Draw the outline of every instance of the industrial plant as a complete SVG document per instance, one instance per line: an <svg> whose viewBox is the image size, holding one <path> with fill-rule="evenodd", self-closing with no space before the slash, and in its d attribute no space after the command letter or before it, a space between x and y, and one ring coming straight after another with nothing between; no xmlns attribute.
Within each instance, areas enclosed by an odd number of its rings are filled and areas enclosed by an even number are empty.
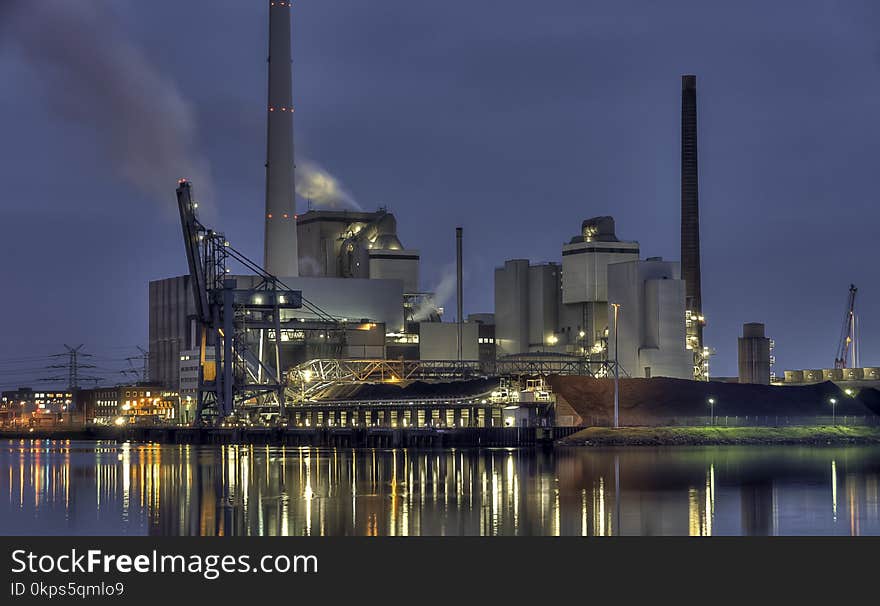
<svg viewBox="0 0 880 606"><path fill-rule="evenodd" d="M559 243L559 259L538 264L524 257L505 260L494 269L494 309L465 316L462 278L467 231L461 226L448 238L456 253L456 293L454 309L422 286L418 234L399 233L397 217L385 207L369 210L312 205L298 213L296 205L290 2L272 1L269 5L269 36L265 207L252 210L263 215L263 260L255 261L239 251L217 226L205 225L199 217L198 183L180 178L176 193L187 271L149 283L149 351L144 353L146 368L140 381L114 387L78 391L75 379L66 393L4 392L0 414L47 405L56 416L77 410L84 422L99 425L164 424L208 426L241 424L299 428L368 427L411 428L532 428L619 422L620 382L649 379L673 393L703 394L711 377L701 281L696 75L681 76L681 202L680 261L645 255L633 233L610 216L586 217L567 234L548 235ZM855 296L852 286L834 369L785 371L783 380L774 373L774 344L759 322L746 323L738 341L739 377L712 380L754 386L790 385L803 387L830 380L852 390L877 385L880 369L859 367ZM582 393L559 377L592 380ZM589 407L613 399L613 418ZM699 409L716 395L692 397ZM590 399L580 410L565 400ZM613 384L613 395L592 393ZM71 392L77 392L78 406L71 406Z"/></svg>
<svg viewBox="0 0 880 606"><path fill-rule="evenodd" d="M493 426L553 423L553 396L544 380L550 375L665 377L707 381L708 353L702 338L697 167L696 77L682 77L682 263L651 257L643 260L638 242L618 238L613 216L586 218L575 236L561 243L561 261L534 265L527 259L511 259L495 270L495 311L464 317L461 273L464 231L456 232L458 276L455 314L437 305L433 294L420 289L420 251L406 246L407 234L398 234L396 217L382 207L372 212L316 207L298 215L295 203L290 3L270 2L264 259L260 265L236 250L221 232L198 219L197 184L181 179L177 196L189 272L153 282L149 286L149 383L181 394L181 418L203 423L270 419L296 425ZM394 387L371 397L377 385Z"/></svg>

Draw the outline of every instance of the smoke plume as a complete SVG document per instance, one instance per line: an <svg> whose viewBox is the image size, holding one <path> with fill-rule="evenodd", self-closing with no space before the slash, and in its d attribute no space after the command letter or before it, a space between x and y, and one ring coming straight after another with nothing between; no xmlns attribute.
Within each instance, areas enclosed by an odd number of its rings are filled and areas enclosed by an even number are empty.
<svg viewBox="0 0 880 606"><path fill-rule="evenodd" d="M445 307L448 302L452 300L456 293L457 279L455 265L451 264L446 266L440 279L435 288L431 289L434 295L431 299L420 304L413 312L413 321L424 321L428 319L435 309ZM451 317L452 314L445 313L445 317Z"/></svg>
<svg viewBox="0 0 880 606"><path fill-rule="evenodd" d="M148 195L171 202L174 198L173 190L179 177L189 177L202 195L210 196L211 189L209 165L197 149L194 111L175 84L151 62L126 31L125 23L113 9L109 0L0 0L0 37L16 47L44 90L45 103L53 114L83 126L89 137L82 141L82 150L96 148L118 175Z"/></svg>
<svg viewBox="0 0 880 606"><path fill-rule="evenodd" d="M310 201L313 207L325 209L348 210L363 210L352 195L342 187L341 183L334 176L314 162L307 161L297 164L295 170L296 192L300 197Z"/></svg>

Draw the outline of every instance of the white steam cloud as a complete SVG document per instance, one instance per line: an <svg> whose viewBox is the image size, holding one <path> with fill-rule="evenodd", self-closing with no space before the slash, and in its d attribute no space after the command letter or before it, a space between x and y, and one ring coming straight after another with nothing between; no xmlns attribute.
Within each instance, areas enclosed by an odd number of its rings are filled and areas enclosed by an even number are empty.
<svg viewBox="0 0 880 606"><path fill-rule="evenodd" d="M432 289L434 296L430 299L423 302L413 311L413 321L423 321L427 320L436 308L445 307L448 302L452 300L456 293L457 281L455 266L452 264L445 267L442 275L436 287ZM451 314L443 314L447 317L451 317Z"/></svg>
<svg viewBox="0 0 880 606"><path fill-rule="evenodd" d="M355 199L341 184L337 178L315 163L310 161L297 163L295 171L296 193L302 198L310 201L313 207L335 210L363 210Z"/></svg>
<svg viewBox="0 0 880 606"><path fill-rule="evenodd" d="M109 0L0 0L4 6L0 14L0 38L18 48L24 61L39 79L49 110L56 115L85 127L90 136L82 142L83 151L95 146L118 175L146 194L171 203L174 199L173 191L178 177L188 177L194 182L201 197L210 197L212 189L208 163L199 152L196 140L194 111L175 84L154 65L126 32L125 24L114 11Z"/></svg>

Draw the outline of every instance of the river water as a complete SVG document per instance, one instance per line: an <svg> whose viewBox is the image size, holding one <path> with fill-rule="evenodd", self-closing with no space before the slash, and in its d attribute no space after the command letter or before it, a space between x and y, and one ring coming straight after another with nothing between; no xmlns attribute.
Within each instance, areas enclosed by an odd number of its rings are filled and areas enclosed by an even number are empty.
<svg viewBox="0 0 880 606"><path fill-rule="evenodd" d="M104 442L0 440L0 534L97 535L754 535L880 535L880 447L700 447L604 449L568 448L548 452L523 449L359 450L242 446L208 447Z"/></svg>

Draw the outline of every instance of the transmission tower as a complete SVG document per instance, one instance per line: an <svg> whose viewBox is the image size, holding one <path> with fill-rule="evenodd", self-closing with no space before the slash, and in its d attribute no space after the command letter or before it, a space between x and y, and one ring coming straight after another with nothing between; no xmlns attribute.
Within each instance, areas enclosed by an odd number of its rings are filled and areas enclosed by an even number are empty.
<svg viewBox="0 0 880 606"><path fill-rule="evenodd" d="M81 358L92 357L92 354L85 353L81 350L85 346L81 344L75 347L64 344L66 352L52 355L55 358L68 357L67 364L58 364L47 366L51 369L68 369L67 377L62 376L48 377L47 381L61 381L67 379L68 385L68 390L72 392L79 388L80 379L89 380L101 380L96 377L80 377L80 370L97 368L92 364L85 364L79 361Z"/></svg>
<svg viewBox="0 0 880 606"><path fill-rule="evenodd" d="M131 374L137 377L138 381L146 383L148 381L149 373L149 352L140 346L136 346L136 347L140 353L139 355L127 357L126 360L129 364L130 368L121 372L124 374ZM133 363L138 360L142 361L142 370L139 370Z"/></svg>

